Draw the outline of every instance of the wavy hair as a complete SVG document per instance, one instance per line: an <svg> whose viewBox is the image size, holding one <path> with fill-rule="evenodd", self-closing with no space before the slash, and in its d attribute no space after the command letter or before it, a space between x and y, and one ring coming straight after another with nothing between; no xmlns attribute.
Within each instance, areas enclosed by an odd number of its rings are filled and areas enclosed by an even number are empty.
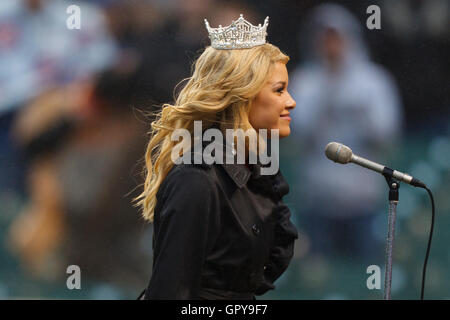
<svg viewBox="0 0 450 320"><path fill-rule="evenodd" d="M252 129L248 116L252 101L260 91L266 82L275 62L288 63L289 57L281 52L279 48L271 44L267 43L250 49L228 50L219 50L208 46L194 64L194 70L183 89L179 92L174 104L163 104L161 111L156 114L156 118L151 124L150 138L145 155L145 179L143 192L133 200L142 208L142 215L145 220L153 221L154 211L156 204L156 195L162 182L174 164L171 159L172 150L178 142L171 140L171 133L177 129L186 129L193 133L194 121L201 120L204 129L217 123L222 133L227 128L247 130Z"/></svg>

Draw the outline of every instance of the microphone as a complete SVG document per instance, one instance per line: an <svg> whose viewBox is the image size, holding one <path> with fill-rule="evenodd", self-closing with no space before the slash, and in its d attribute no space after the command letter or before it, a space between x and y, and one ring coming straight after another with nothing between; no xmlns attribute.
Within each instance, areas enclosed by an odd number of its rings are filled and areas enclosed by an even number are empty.
<svg viewBox="0 0 450 320"><path fill-rule="evenodd" d="M356 164L366 168L377 172L385 176L392 177L398 180L409 184L416 187L420 187L426 189L426 185L419 180L409 175L393 169L387 167L354 154L350 148L340 143L335 142L331 142L327 144L325 149L325 153L328 159L338 163L345 164L352 162Z"/></svg>

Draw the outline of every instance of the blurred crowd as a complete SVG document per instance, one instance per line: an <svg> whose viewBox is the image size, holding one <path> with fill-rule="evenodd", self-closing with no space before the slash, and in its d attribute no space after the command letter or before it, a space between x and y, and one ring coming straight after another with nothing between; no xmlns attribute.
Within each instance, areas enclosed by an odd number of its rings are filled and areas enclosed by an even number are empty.
<svg viewBox="0 0 450 320"><path fill-rule="evenodd" d="M306 57L303 64L295 69L291 77L291 88L293 96L300 108L294 114L295 140L301 144L300 149L306 150L301 158L302 169L298 171L298 180L303 182L305 187L298 191L304 195L300 204L308 215L309 232L313 251L321 253L325 252L339 254L346 253L350 256L373 258L374 253L380 252L371 228L385 182L371 172L354 166L336 167L324 156L324 148L328 142L337 141L346 145L369 159L377 158L397 145L403 127L403 112L397 87L391 76L384 68L373 63L370 58L367 46L362 35L362 27L356 18L343 8L337 5L326 4L314 9L301 36L305 43L304 53Z"/></svg>
<svg viewBox="0 0 450 320"><path fill-rule="evenodd" d="M0 298L33 296L17 283L34 281L65 286L67 265L79 265L83 278L93 289L82 298L133 298L146 284L151 274L152 225L144 222L131 200L139 193L142 181L143 158L153 114L162 103L173 101L175 86L190 74L192 63L209 42L203 22L204 17L213 25L227 25L243 13L246 19L256 24L269 14L268 40L291 56L289 90L298 104L293 116L293 134L286 140L290 150L282 154L291 192L288 200L301 235L295 257L301 265L310 265L309 279L300 278L298 288L313 278L319 279L327 260L336 257L368 264L383 264L386 185L381 177L357 167L338 167L323 156L324 146L331 141L342 142L369 159L406 164L431 179L437 175L444 176L437 188L450 176L450 166L434 153L430 156L440 171L422 162L414 164L399 156L407 144L428 137L433 148L450 156L450 92L450 0L338 1L331 4L317 1L138 0L110 0L76 1L81 10L81 29L67 29L67 8L75 2L66 0L1 0L0 5L0 235L3 241L0 251ZM366 7L374 3L381 7L382 30L369 31L366 27ZM46 296L43 292L36 291L35 296Z"/></svg>

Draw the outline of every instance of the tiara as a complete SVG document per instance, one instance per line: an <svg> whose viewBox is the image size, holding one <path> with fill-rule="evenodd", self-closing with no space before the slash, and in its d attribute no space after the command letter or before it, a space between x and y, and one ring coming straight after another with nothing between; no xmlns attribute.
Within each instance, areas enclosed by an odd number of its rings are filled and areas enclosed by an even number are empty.
<svg viewBox="0 0 450 320"><path fill-rule="evenodd" d="M211 42L211 46L216 49L238 49L251 48L266 43L267 29L269 17L265 18L263 26L260 24L254 27L251 23L244 19L241 13L240 16L236 21L232 21L231 25L226 27L219 26L218 28L211 28L207 20L204 20Z"/></svg>

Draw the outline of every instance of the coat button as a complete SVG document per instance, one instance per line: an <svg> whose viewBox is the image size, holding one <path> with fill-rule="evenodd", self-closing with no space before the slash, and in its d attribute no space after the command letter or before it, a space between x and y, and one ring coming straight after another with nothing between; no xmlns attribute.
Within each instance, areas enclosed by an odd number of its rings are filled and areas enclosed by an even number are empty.
<svg viewBox="0 0 450 320"><path fill-rule="evenodd" d="M252 227L252 230L255 235L258 236L260 232L260 229L258 228L256 224L255 223Z"/></svg>

